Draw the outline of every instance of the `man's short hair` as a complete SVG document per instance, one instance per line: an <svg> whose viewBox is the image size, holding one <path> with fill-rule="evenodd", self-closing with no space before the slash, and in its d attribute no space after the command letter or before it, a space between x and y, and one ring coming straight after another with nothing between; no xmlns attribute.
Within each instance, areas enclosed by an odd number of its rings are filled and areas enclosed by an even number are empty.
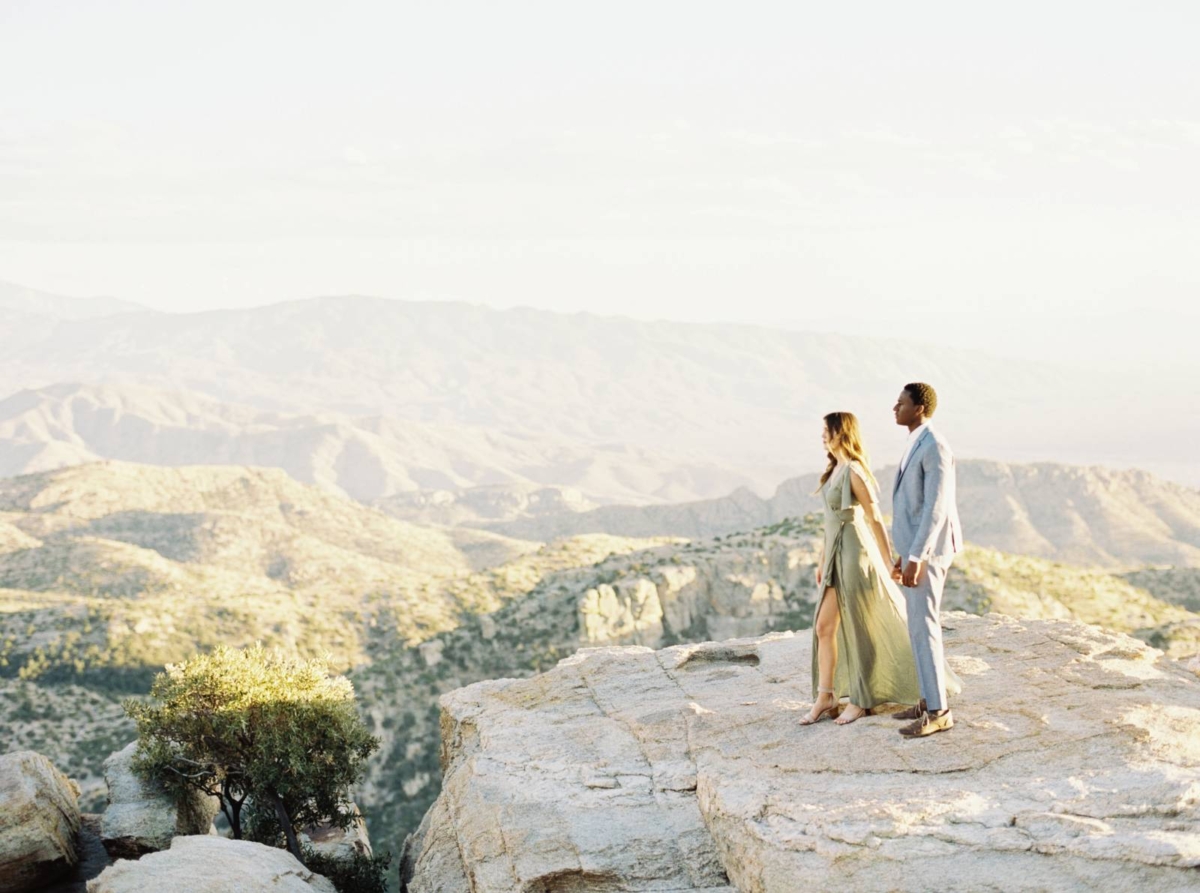
<svg viewBox="0 0 1200 893"><path fill-rule="evenodd" d="M905 384L904 389L909 395L915 405L925 406L925 416L928 418L933 416L937 407L937 395L935 390L931 385L921 382Z"/></svg>

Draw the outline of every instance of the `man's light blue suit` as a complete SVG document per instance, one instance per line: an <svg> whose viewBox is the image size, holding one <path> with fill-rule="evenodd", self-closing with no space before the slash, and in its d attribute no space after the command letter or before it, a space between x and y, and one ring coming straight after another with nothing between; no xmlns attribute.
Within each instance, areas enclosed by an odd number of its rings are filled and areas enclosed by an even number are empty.
<svg viewBox="0 0 1200 893"><path fill-rule="evenodd" d="M927 426L919 436L902 471L898 469L893 494L892 540L903 566L912 555L928 562L921 584L913 588L903 588L906 597L908 626L917 669L919 686L928 710L933 711L946 708L946 678L940 618L940 608L946 573L963 542L956 504L956 479L954 458L949 446L932 427Z"/></svg>

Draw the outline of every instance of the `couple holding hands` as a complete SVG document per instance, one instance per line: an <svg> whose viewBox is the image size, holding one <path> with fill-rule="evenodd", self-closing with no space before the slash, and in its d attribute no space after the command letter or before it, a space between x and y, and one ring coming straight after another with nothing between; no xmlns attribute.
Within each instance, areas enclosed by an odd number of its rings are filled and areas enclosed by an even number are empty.
<svg viewBox="0 0 1200 893"><path fill-rule="evenodd" d="M821 592L813 629L813 708L800 722L805 726L829 717L845 726L884 704L911 705L891 716L910 721L898 731L906 738L924 737L953 727L946 693L961 691L961 681L945 666L939 613L944 581L954 555L963 547L955 499L955 463L948 445L928 424L937 407L937 393L926 383L905 384L894 407L895 421L911 432L893 486L893 519L890 539L878 503L878 491L861 438L857 417L845 411L824 416L823 440L829 463L819 482L825 513L824 547L816 579ZM850 700L842 710L841 698Z"/></svg>

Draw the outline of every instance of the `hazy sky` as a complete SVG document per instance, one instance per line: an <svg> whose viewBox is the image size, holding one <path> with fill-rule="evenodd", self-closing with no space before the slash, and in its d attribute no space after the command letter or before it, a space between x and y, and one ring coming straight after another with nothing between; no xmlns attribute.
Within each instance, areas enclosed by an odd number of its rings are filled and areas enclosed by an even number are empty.
<svg viewBox="0 0 1200 893"><path fill-rule="evenodd" d="M1103 362L1184 362L1200 316L1200 65L1195 47L1200 11L1196 3L622 3L104 2L0 1L0 279L68 295L111 294L169 311L244 306L323 294L359 293L696 320L738 320L876 334L905 330L958 345L987 345L997 352Z"/></svg>

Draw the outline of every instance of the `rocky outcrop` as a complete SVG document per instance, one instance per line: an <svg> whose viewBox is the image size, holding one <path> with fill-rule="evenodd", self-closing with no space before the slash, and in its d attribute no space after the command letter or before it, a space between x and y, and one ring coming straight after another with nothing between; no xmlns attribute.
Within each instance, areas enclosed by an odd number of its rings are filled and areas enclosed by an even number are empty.
<svg viewBox="0 0 1200 893"><path fill-rule="evenodd" d="M774 628L797 628L811 623L816 590L813 573L818 554L812 541L799 542L784 537L762 536L759 550L739 549L732 542L726 547L680 552L636 574L588 588L577 601L578 623L582 645L633 644L655 646L707 637L716 640L762 634Z"/></svg>
<svg viewBox="0 0 1200 893"><path fill-rule="evenodd" d="M867 717L848 727L796 725L810 701L810 634L774 633L761 638L671 647L657 652L641 647L585 649L539 677L478 683L442 698L444 790L404 849L401 870L411 893L468 889L478 893L735 890L744 893L788 893L798 889L921 890L1194 890L1200 873L1200 688L1194 673L1136 639L1069 621L1029 621L951 613L945 619L949 660L966 685L954 703L956 728L924 740L903 740L889 717Z"/></svg>
<svg viewBox="0 0 1200 893"><path fill-rule="evenodd" d="M101 838L105 847L114 858L137 858L143 854L167 848L174 837L181 835L199 835L211 833L213 820L219 808L219 800L194 792L179 802L136 774L131 766L138 746L136 740L104 761L104 774L108 789L108 803L101 820Z"/></svg>
<svg viewBox="0 0 1200 893"><path fill-rule="evenodd" d="M78 862L76 839L80 825L77 787L44 757L31 751L19 751L0 756L0 893L13 893L37 888L69 872Z"/></svg>
<svg viewBox="0 0 1200 893"><path fill-rule="evenodd" d="M233 840L212 836L175 837L168 850L149 854L136 861L119 860L86 886L88 893L138 893L185 890L189 893L335 893L335 888L329 880L308 870L286 851L243 840Z"/></svg>

